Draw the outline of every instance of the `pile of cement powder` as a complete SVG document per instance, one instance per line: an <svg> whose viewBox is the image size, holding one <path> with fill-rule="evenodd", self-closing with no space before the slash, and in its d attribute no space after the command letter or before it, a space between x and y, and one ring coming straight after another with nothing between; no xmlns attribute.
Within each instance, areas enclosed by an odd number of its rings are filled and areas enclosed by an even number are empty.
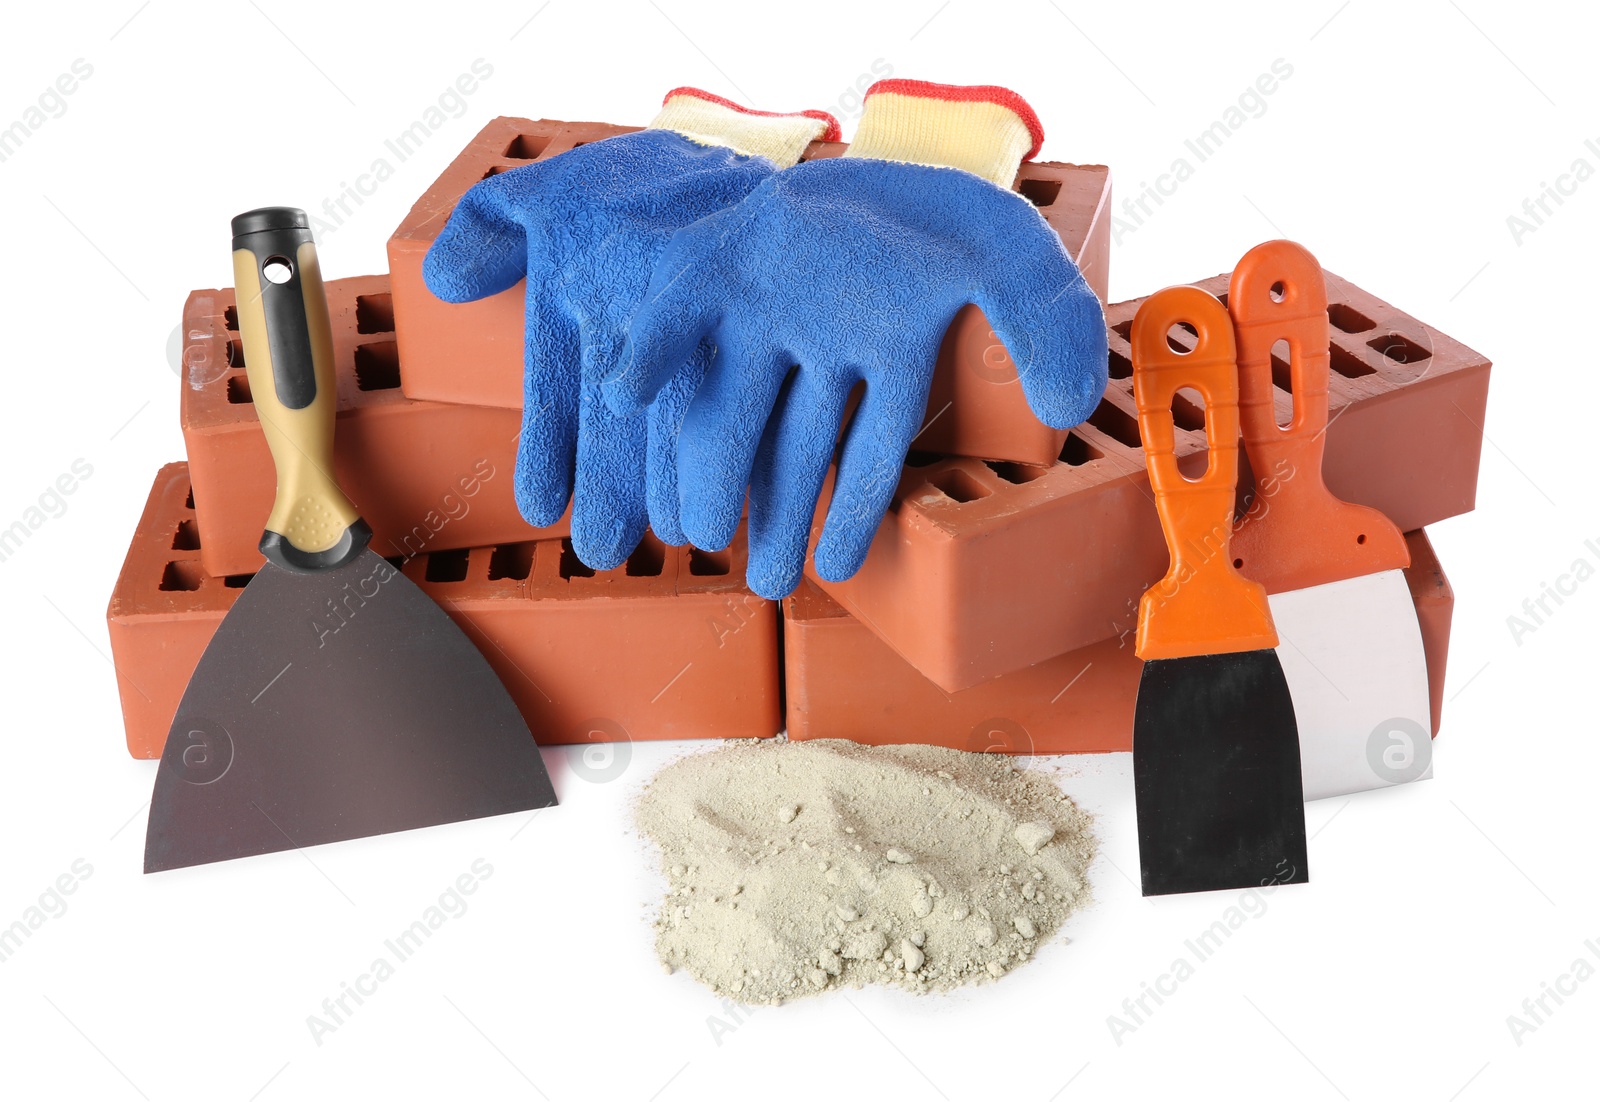
<svg viewBox="0 0 1600 1102"><path fill-rule="evenodd" d="M1046 777L1017 769L1010 758L923 746L871 747L840 740L731 742L667 766L647 785L637 808L638 825L660 848L669 890L656 921L657 952L669 971L680 967L721 995L746 1003L774 1003L840 986L885 983L924 993L992 979L1027 961L1073 911L1089 901L1086 871L1096 848L1089 818Z"/></svg>

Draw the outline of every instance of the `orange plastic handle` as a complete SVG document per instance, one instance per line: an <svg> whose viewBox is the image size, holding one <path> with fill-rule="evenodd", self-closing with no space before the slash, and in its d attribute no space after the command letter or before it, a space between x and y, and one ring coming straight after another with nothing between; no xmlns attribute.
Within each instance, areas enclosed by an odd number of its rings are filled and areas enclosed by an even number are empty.
<svg viewBox="0 0 1600 1102"><path fill-rule="evenodd" d="M1240 260L1231 277L1228 302L1237 344L1241 419L1246 450L1256 479L1256 496L1235 534L1232 548L1244 574L1274 594L1409 566L1409 553L1401 531L1379 510L1338 500L1325 485L1321 471L1329 412L1329 329L1325 280L1319 262L1295 242L1280 240L1257 245ZM1279 339L1287 343L1293 414L1289 424L1280 427L1275 413L1271 350Z"/></svg>
<svg viewBox="0 0 1600 1102"><path fill-rule="evenodd" d="M1141 597L1135 652L1144 660L1247 651L1276 647L1278 641L1263 586L1244 577L1233 567L1231 545L1238 467L1239 411L1234 334L1227 311L1215 297L1195 287L1169 287L1148 298L1136 314L1131 331L1134 390L1146 463L1171 558L1168 574ZM1185 477L1177 466L1172 405L1178 389L1192 388L1203 397L1209 460L1205 473L1194 481ZM1198 334L1192 352L1176 351L1168 342L1169 329L1184 322Z"/></svg>

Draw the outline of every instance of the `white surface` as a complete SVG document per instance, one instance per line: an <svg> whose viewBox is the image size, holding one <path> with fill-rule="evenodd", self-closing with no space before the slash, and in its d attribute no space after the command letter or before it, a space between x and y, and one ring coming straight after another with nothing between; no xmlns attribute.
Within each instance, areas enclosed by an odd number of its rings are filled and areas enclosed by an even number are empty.
<svg viewBox="0 0 1600 1102"><path fill-rule="evenodd" d="M1276 650L1293 699L1299 734L1304 795L1308 802L1432 777L1431 714L1427 665L1418 621L1404 574L1393 570L1269 596L1269 604L1280 641Z"/></svg>
<svg viewBox="0 0 1600 1102"><path fill-rule="evenodd" d="M1105 1098L1484 1099L1594 1096L1600 980L1570 978L1599 932L1594 784L1600 759L1593 701L1600 557L1591 412L1600 407L1593 337L1600 178L1565 179L1572 195L1518 242L1505 221L1580 158L1599 168L1593 16L1570 4L1443 2L1143 6L923 0L906 6L821 2L760 16L756 5L523 3L438 6L123 2L106 5L22 5L7 11L0 119L10 123L81 56L94 73L0 170L9 216L3 272L6 410L0 520L10 523L80 457L94 473L0 570L0 617L8 625L4 769L0 769L0 920L14 920L80 858L94 871L0 968L0 1096L98 1099L540 1098L563 1099L1050 1099ZM1136 197L1281 57L1294 73L1113 252L1112 291L1120 299L1225 270L1254 243L1283 233L1304 243L1327 265L1496 360L1477 512L1437 526L1432 535L1459 596L1435 780L1312 805L1311 884L1263 896L1140 900L1127 759L1090 759L1063 783L1102 818L1096 904L1030 966L992 986L937 1000L867 990L734 1018L691 981L655 967L646 923L659 884L626 819L628 798L672 748L640 747L613 783L585 782L551 752L564 805L527 824L500 820L147 879L138 872L152 764L126 758L103 624L105 602L157 464L183 455L167 346L187 290L229 282L228 217L261 202L321 203L340 194L480 56L495 67L480 89L320 244L331 277L381 270L384 238L455 151L494 113L647 121L664 90L687 81L778 109L833 103L880 59L898 76L1013 84L1046 121L1046 157L1113 164L1122 197ZM481 856L494 871L445 926L318 1047L305 1024ZM1183 981L1164 980L1197 935L1234 914L1239 927ZM1548 985L1572 991L1519 1046L1506 1021ZM1107 1023L1149 985L1174 991L1118 1044ZM1550 585L1568 591L1535 623L1523 607Z"/></svg>

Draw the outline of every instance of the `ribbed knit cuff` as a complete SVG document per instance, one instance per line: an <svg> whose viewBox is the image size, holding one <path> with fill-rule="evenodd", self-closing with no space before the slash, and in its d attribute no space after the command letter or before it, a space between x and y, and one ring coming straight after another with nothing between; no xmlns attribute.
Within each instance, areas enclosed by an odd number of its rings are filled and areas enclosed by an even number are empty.
<svg viewBox="0 0 1600 1102"><path fill-rule="evenodd" d="M1022 161L1036 157L1043 140L1043 129L1031 107L1013 91L995 86L957 86L891 78L875 84L866 92L864 114L846 155L966 170L1010 189Z"/></svg>
<svg viewBox="0 0 1600 1102"><path fill-rule="evenodd" d="M809 143L816 140L839 141L839 123L830 113L815 110L786 114L757 111L695 88L681 87L666 93L662 108L650 127L674 131L700 144L725 146L741 154L766 158L781 168L793 167Z"/></svg>

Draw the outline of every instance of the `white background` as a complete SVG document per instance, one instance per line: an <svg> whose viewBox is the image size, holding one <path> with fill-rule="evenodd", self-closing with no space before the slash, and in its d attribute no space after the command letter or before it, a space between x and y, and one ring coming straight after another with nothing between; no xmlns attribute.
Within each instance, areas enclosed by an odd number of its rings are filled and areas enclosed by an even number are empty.
<svg viewBox="0 0 1600 1102"><path fill-rule="evenodd" d="M0 971L0 1092L9 1097L254 1099L360 1097L1046 1099L1233 1096L1458 1099L1593 1095L1600 978L1586 982L1518 1045L1506 1021L1600 939L1594 852L1596 580L1518 644L1506 619L1581 558L1600 562L1594 492L1596 239L1600 181L1585 180L1537 231L1515 239L1506 219L1580 157L1600 169L1593 22L1565 3L1090 4L1077 2L752 5L652 2L403 5L125 0L109 5L19 5L6 15L0 125L9 124L80 57L94 73L0 170L8 233L0 279L7 388L0 523L10 524L78 457L94 467L68 507L0 567L0 615L8 628L0 792L0 925L8 925L80 857L94 872ZM501 819L148 878L139 873L152 764L127 758L104 624L105 603L157 465L183 456L169 344L187 290L229 283L228 217L264 202L317 207L355 178L478 57L495 70L466 106L320 246L330 278L383 270L385 237L462 144L495 114L645 123L665 89L688 82L771 109L831 107L853 124L852 86L878 62L898 76L1014 86L1046 122L1045 158L1111 164L1122 199L1156 177L1280 57L1294 72L1234 138L1113 251L1113 299L1218 273L1259 240L1289 235L1327 265L1495 360L1477 511L1431 530L1458 599L1435 781L1311 807L1313 884L1281 891L1120 1045L1106 1023L1238 897L1142 898L1124 875L1137 867L1127 758L1064 762L1067 788L1102 818L1096 904L1014 976L951 996L918 999L881 989L832 995L734 1018L704 989L655 965L647 923L658 891L653 859L629 829L628 802L657 765L686 747L640 747L615 782L585 781L565 751L547 751L563 805L529 822ZM319 1047L305 1023L479 856L495 871L456 918Z"/></svg>

